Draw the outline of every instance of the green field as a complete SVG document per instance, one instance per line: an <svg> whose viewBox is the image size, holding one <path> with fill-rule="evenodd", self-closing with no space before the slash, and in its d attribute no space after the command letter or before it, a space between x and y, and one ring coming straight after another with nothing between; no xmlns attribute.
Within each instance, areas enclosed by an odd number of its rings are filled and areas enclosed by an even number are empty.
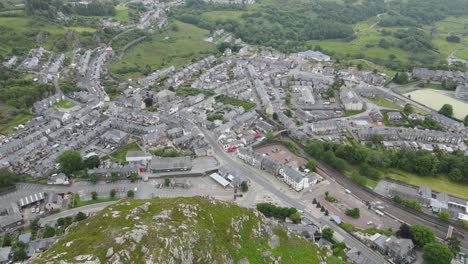
<svg viewBox="0 0 468 264"><path fill-rule="evenodd" d="M468 47L468 16L462 16L460 17L448 17L445 19L436 23L434 27L435 29L432 35L434 44L440 51L445 57L450 55L453 51L462 50L455 53L457 57L468 60L468 52L465 52L464 48ZM451 43L446 41L446 37L450 35L450 34L458 36L462 39L460 43ZM433 27L425 29L429 31L433 29Z"/></svg>
<svg viewBox="0 0 468 264"><path fill-rule="evenodd" d="M14 109L12 113L9 106L5 107L6 106L1 106L0 109L0 133L3 134L8 134L12 132L13 132L13 128L21 124L24 124L32 118L32 115L25 113L20 112L22 113L11 114L16 111Z"/></svg>
<svg viewBox="0 0 468 264"><path fill-rule="evenodd" d="M450 181L447 177L443 176L433 177L425 177L419 176L401 171L400 170L390 169L388 172L384 173L384 177L404 182L412 185L419 186L426 186L436 191L443 192L459 197L463 198L468 199L468 185L464 184L457 183Z"/></svg>
<svg viewBox="0 0 468 264"><path fill-rule="evenodd" d="M403 107L399 106L399 105L389 101L383 97L379 97L375 99L370 99L371 102L379 106L390 108L393 108L399 110L403 110Z"/></svg>
<svg viewBox="0 0 468 264"><path fill-rule="evenodd" d="M128 22L129 20L129 11L127 7L121 6L117 6L116 9L116 15L112 18L118 21L124 22Z"/></svg>
<svg viewBox="0 0 468 264"><path fill-rule="evenodd" d="M67 109L71 108L76 105L71 102L67 100L62 100L58 102L53 105L52 107L59 108Z"/></svg>
<svg viewBox="0 0 468 264"><path fill-rule="evenodd" d="M173 29L169 31L154 35L150 41L143 42L129 49L122 58L111 66L111 70L114 75L122 79L141 77L141 72L149 66L152 71L174 65L176 68L185 64L194 62L217 52L216 46L203 40L209 33L208 31L189 24L176 21L175 23L177 30ZM125 68L136 68L134 70L126 72ZM137 66L140 70L136 70Z"/></svg>
<svg viewBox="0 0 468 264"><path fill-rule="evenodd" d="M109 155L111 158L122 162L125 162L125 158L128 151L141 151L141 149L136 142L132 142L134 143L130 143L117 149Z"/></svg>

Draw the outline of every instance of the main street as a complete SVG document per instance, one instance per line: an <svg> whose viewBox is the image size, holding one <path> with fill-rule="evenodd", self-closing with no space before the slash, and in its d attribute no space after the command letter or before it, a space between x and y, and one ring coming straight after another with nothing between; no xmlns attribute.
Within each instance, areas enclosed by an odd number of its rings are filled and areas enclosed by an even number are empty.
<svg viewBox="0 0 468 264"><path fill-rule="evenodd" d="M382 264L389 263L382 255L377 252L372 250L348 233L343 230L323 215L317 216L319 215L311 211L311 205L307 205L300 201L288 195L286 189L284 192L279 190L272 182L274 181L278 181L275 177L263 171L247 165L241 161L225 152L219 145L216 139L214 139L211 133L203 129L201 129L207 139L213 147L216 158L217 157L221 164L227 167L240 172L243 176L247 177L252 181L261 186L284 202L291 206L304 211L303 215L313 220L317 223L328 225L340 236L344 238L344 242L351 247L355 247L365 256L369 259L370 263Z"/></svg>

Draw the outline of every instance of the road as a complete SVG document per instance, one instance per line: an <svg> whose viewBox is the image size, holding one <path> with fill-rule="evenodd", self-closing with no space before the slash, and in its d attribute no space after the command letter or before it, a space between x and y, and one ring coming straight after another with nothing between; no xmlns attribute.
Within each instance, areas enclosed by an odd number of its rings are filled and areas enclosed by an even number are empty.
<svg viewBox="0 0 468 264"><path fill-rule="evenodd" d="M215 155L223 166L229 167L240 172L244 176L248 178L252 181L261 186L284 202L291 206L304 211L304 215L309 218L314 220L317 223L321 223L329 226L340 236L344 238L344 242L351 247L355 247L371 261L370 263L382 264L389 263L382 255L377 252L372 250L348 233L343 230L323 215L318 216L310 210L311 205L307 205L300 201L286 194L286 191L281 191L271 183L274 181L278 181L275 177L261 170L251 167L234 157L228 154L224 151L213 137L211 133L204 129L201 129L205 136L205 137L213 147Z"/></svg>
<svg viewBox="0 0 468 264"><path fill-rule="evenodd" d="M96 212L101 210L108 206L109 206L117 202L118 201L110 201L112 202L107 202L89 205L71 209L59 212L60 213L55 214L42 218L40 218L39 223L46 223L53 222L57 221L57 219L70 216L73 216L79 212L82 212L88 214L92 212Z"/></svg>

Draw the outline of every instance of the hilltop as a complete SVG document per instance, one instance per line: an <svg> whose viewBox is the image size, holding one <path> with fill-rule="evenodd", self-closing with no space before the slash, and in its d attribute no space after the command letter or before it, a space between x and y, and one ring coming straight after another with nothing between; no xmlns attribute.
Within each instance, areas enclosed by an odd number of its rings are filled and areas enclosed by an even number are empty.
<svg viewBox="0 0 468 264"><path fill-rule="evenodd" d="M312 243L288 232L277 224L258 213L232 204L207 198L198 197L194 198L183 198L140 200L124 200L71 227L66 235L38 258L31 263L319 263L327 257L320 256L318 247Z"/></svg>

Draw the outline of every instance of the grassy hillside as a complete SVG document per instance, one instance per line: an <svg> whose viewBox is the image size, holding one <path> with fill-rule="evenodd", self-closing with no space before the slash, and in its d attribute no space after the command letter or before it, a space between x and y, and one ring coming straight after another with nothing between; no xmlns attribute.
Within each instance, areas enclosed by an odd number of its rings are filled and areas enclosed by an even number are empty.
<svg viewBox="0 0 468 264"><path fill-rule="evenodd" d="M197 197L193 198L182 198L142 200L124 200L71 228L68 234L50 248L39 258L32 261L32 263L43 263L76 262L83 259L92 260L99 259L100 263L146 263L150 261L154 263L238 263L243 260L248 260L248 263L263 263L277 260L281 263L319 263L326 260L324 252L320 253L317 246L284 230L265 219L255 212L227 203L205 198Z"/></svg>
<svg viewBox="0 0 468 264"><path fill-rule="evenodd" d="M152 71L173 65L177 67L189 63L196 61L217 52L215 45L203 40L208 34L208 31L189 24L176 21L169 31L152 36L150 41L143 42L129 49L122 58L111 66L111 70L113 74L121 78L134 78L140 76L142 72L149 71L149 67Z"/></svg>

